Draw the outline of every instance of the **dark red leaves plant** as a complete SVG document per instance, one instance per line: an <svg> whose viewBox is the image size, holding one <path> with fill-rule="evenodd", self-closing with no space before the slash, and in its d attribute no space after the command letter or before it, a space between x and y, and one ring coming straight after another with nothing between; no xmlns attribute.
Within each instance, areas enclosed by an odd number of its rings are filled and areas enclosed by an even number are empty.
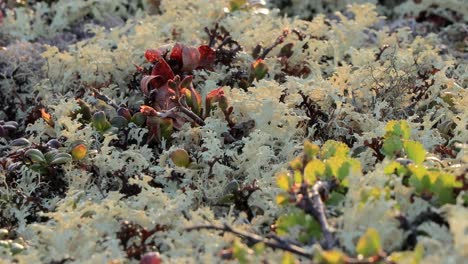
<svg viewBox="0 0 468 264"><path fill-rule="evenodd" d="M162 58L160 51L153 49L147 49L145 53L145 57L149 62L154 63L155 63L161 60Z"/></svg>
<svg viewBox="0 0 468 264"><path fill-rule="evenodd" d="M216 58L216 54L214 50L212 49L207 45L203 45L198 47L198 50L200 54L200 61L198 66L200 67L204 67L210 69L214 63Z"/></svg>
<svg viewBox="0 0 468 264"><path fill-rule="evenodd" d="M169 65L165 60L161 59L155 64L152 70L151 75L161 76L164 82L163 84L167 81L173 79L174 77L175 76L173 71Z"/></svg>

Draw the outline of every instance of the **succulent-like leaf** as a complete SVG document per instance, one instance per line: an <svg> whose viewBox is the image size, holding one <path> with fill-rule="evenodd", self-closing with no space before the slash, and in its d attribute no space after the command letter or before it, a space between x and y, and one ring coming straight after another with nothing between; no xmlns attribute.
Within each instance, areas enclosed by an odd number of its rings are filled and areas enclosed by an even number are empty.
<svg viewBox="0 0 468 264"><path fill-rule="evenodd" d="M59 152L58 150L54 149L50 151L48 151L48 152L44 154L45 159L47 163L50 163Z"/></svg>
<svg viewBox="0 0 468 264"><path fill-rule="evenodd" d="M82 143L76 145L74 145L71 150L71 156L76 160L82 160L86 155L88 150L86 145Z"/></svg>
<svg viewBox="0 0 468 264"><path fill-rule="evenodd" d="M50 147L56 149L60 148L63 145L56 139L52 139L48 141L47 144Z"/></svg>
<svg viewBox="0 0 468 264"><path fill-rule="evenodd" d="M121 116L115 116L111 121L112 126L119 128L122 128L127 127L128 123L128 120L125 118Z"/></svg>
<svg viewBox="0 0 468 264"><path fill-rule="evenodd" d="M40 150L32 148L34 149L32 149L27 150L24 154L24 156L28 158L34 163L41 163L45 162L45 158L43 153Z"/></svg>
<svg viewBox="0 0 468 264"><path fill-rule="evenodd" d="M182 149L177 149L173 151L172 151L170 155L170 157L174 164L179 167L188 167L188 166L190 162L190 158L186 150Z"/></svg>
<svg viewBox="0 0 468 264"><path fill-rule="evenodd" d="M31 145L31 142L28 140L24 138L19 138L14 140L9 143L10 146L17 146L22 147Z"/></svg>
<svg viewBox="0 0 468 264"><path fill-rule="evenodd" d="M161 264L162 262L162 260L160 254L157 252L150 252L145 254L141 257L140 264Z"/></svg>
<svg viewBox="0 0 468 264"><path fill-rule="evenodd" d="M132 116L132 115L129 109L125 107L120 107L117 109L117 113L118 115L123 117L129 121L131 120Z"/></svg>
<svg viewBox="0 0 468 264"><path fill-rule="evenodd" d="M54 157L54 159L49 163L53 165L58 165L67 163L71 161L72 160L72 156L70 154L66 153L60 153Z"/></svg>
<svg viewBox="0 0 468 264"><path fill-rule="evenodd" d="M92 123L96 130L100 132L104 132L110 128L111 126L110 122L108 121L104 111L99 111L95 113L92 118Z"/></svg>
<svg viewBox="0 0 468 264"><path fill-rule="evenodd" d="M135 123L137 126L142 127L146 122L146 117L142 112L138 112L134 114L131 119L131 122Z"/></svg>

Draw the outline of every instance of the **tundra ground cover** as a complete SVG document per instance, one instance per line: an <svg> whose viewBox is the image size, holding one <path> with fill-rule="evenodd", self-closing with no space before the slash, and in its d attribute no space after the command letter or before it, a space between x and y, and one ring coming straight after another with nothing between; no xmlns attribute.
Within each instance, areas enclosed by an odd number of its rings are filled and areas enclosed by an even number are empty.
<svg viewBox="0 0 468 264"><path fill-rule="evenodd" d="M300 1L191 1L75 1L8 1L2 6L0 66L0 209L0 261L26 263L150 263L164 262L215 263L223 261L282 263L308 262L327 263L461 263L468 257L467 128L466 22L467 6L460 1L390 1L378 4L368 1Z"/></svg>

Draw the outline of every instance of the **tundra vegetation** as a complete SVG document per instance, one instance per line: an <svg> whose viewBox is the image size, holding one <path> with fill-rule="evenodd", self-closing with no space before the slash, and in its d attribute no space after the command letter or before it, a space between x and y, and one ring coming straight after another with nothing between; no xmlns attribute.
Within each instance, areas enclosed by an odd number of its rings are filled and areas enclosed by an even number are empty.
<svg viewBox="0 0 468 264"><path fill-rule="evenodd" d="M467 31L468 7L464 0L352 1L319 1L175 0L91 0L7 1L0 3L0 263L213 263L228 262L251 263L463 263L468 257L468 120Z"/></svg>

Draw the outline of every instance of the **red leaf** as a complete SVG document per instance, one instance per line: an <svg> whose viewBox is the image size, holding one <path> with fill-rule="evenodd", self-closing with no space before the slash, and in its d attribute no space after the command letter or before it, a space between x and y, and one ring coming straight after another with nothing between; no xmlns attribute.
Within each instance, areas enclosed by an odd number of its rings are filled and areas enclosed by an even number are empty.
<svg viewBox="0 0 468 264"><path fill-rule="evenodd" d="M161 86L164 85L164 79L162 76L158 75L147 75L143 77L140 83L140 88L142 92L146 95L150 95L149 94L152 89L152 88L156 88ZM149 87L150 83L153 87Z"/></svg>
<svg viewBox="0 0 468 264"><path fill-rule="evenodd" d="M200 54L200 61L198 67L209 67L214 63L216 56L215 51L211 49L208 45L203 45L198 47L198 50Z"/></svg>
<svg viewBox="0 0 468 264"><path fill-rule="evenodd" d="M172 49L170 56L170 59L175 61L182 65L182 51L184 47L184 45L182 44L176 43Z"/></svg>
<svg viewBox="0 0 468 264"><path fill-rule="evenodd" d="M145 57L149 62L154 63L161 60L162 59L161 54L158 50L151 49L147 49L145 53Z"/></svg>
<svg viewBox="0 0 468 264"><path fill-rule="evenodd" d="M183 64L182 71L188 72L193 70L198 67L200 60L200 53L197 48L184 46L182 52L182 58Z"/></svg>
<svg viewBox="0 0 468 264"><path fill-rule="evenodd" d="M175 91L169 87L168 83L167 83L155 90L152 96L153 102L153 107L158 110L167 110L171 108L176 106L177 105L173 102L172 97L175 96Z"/></svg>
<svg viewBox="0 0 468 264"><path fill-rule="evenodd" d="M151 75L160 75L163 79L163 84L169 80L173 79L174 77L174 73L168 64L164 59L161 59L155 64L152 70Z"/></svg>

